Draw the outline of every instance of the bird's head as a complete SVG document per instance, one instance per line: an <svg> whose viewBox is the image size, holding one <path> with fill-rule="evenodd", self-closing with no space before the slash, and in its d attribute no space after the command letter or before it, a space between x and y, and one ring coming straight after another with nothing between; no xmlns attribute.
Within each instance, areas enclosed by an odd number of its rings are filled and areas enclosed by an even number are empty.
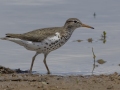
<svg viewBox="0 0 120 90"><path fill-rule="evenodd" d="M64 26L66 28L77 29L75 28L84 27L94 29L94 28L88 25L82 23L79 19L75 18L69 18L66 22Z"/></svg>

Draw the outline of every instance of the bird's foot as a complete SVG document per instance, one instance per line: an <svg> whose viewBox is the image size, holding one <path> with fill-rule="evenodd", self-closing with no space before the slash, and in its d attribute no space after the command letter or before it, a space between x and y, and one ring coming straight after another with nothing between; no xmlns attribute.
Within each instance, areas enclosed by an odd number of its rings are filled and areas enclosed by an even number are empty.
<svg viewBox="0 0 120 90"><path fill-rule="evenodd" d="M49 70L47 73L47 74L51 74Z"/></svg>

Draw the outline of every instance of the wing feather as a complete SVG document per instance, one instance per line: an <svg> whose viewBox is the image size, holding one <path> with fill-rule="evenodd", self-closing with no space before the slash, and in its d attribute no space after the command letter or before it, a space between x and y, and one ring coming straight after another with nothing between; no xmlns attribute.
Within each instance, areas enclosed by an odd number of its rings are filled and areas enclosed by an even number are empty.
<svg viewBox="0 0 120 90"><path fill-rule="evenodd" d="M11 38L17 38L26 40L36 42L40 42L47 38L52 36L55 35L56 31L57 32L61 33L63 29L60 27L56 27L52 28L47 28L34 30L26 33L20 34L8 34L10 33L6 34L6 37Z"/></svg>

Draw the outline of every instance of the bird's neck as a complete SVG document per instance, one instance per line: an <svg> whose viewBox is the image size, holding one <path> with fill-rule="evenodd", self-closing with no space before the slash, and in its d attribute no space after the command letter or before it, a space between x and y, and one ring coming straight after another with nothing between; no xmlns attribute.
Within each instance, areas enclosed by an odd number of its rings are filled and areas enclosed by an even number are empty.
<svg viewBox="0 0 120 90"><path fill-rule="evenodd" d="M72 34L75 29L76 28L70 27L69 27L65 29L65 32L71 34Z"/></svg>
<svg viewBox="0 0 120 90"><path fill-rule="evenodd" d="M60 35L64 37L70 38L72 34L75 29L76 28L72 28L68 27L66 29L63 25L62 30L60 30Z"/></svg>
<svg viewBox="0 0 120 90"><path fill-rule="evenodd" d="M64 33L61 35L66 38L67 41L71 36L74 30L75 29L69 28L65 29L64 28Z"/></svg>

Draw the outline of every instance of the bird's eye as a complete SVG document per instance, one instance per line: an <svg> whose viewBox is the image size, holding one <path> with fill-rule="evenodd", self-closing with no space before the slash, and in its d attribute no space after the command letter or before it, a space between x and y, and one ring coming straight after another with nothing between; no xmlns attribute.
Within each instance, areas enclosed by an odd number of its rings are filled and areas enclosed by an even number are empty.
<svg viewBox="0 0 120 90"><path fill-rule="evenodd" d="M77 21L74 21L74 23L77 23Z"/></svg>

